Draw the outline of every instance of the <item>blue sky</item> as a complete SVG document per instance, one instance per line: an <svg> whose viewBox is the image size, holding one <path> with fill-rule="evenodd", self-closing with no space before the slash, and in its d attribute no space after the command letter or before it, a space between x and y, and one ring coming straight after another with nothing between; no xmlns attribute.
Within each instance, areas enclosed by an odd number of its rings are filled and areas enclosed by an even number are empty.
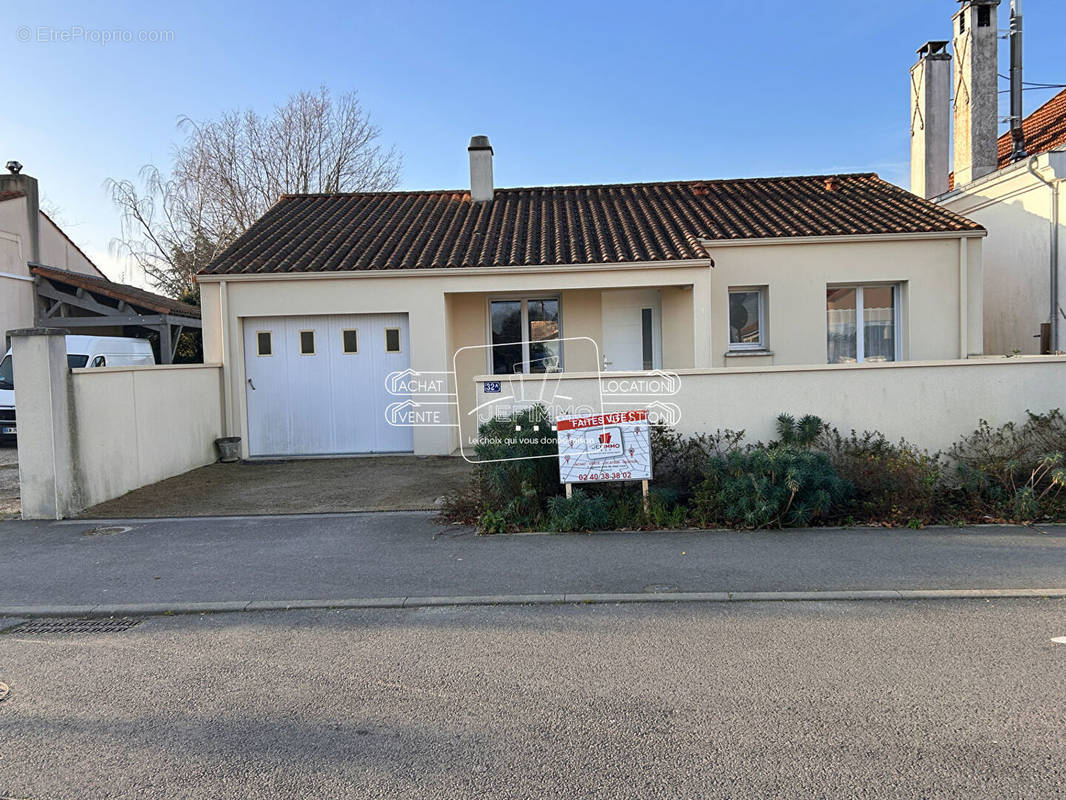
<svg viewBox="0 0 1066 800"><path fill-rule="evenodd" d="M42 192L67 231L112 277L141 282L108 253L108 243L118 232L118 217L102 188L106 178L134 178L143 163L168 164L180 114L206 120L235 107L264 111L300 89L356 90L388 143L404 154L401 188L458 188L468 184L466 145L471 134L489 134L495 149L495 178L501 186L760 176L870 170L905 186L908 182L908 73L916 48L928 39L949 39L956 0L767 0L683 2L420 1L358 2L315 0L288 2L85 3L7 0L2 15L0 163L16 157L41 182ZM1026 80L1066 83L1066 61L1061 50L1066 4L1060 0L1026 0ZM38 41L41 29L57 37L78 27L86 31L173 31L166 43ZM1027 113L1054 93L1035 90L1026 94ZM1007 25L1004 0L999 27Z"/></svg>

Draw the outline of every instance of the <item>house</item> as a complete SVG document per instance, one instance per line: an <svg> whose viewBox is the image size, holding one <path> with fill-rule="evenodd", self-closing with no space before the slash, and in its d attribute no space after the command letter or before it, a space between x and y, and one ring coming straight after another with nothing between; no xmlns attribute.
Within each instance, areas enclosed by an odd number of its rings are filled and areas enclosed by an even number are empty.
<svg viewBox="0 0 1066 800"><path fill-rule="evenodd" d="M159 336L159 361L165 364L173 361L181 332L200 328L200 312L197 307L129 285L110 281L82 251L39 207L37 180L23 172L20 163L10 161L7 174L0 175L0 333L3 350L7 349L10 330L36 327L64 328L74 333L145 337L151 332Z"/></svg>
<svg viewBox="0 0 1066 800"><path fill-rule="evenodd" d="M486 137L477 136L469 146L471 184L468 190L285 196L198 276L204 321L205 361L222 363L226 427L241 437L244 457L371 452L453 453L458 443L457 421L477 402L476 376L615 372L619 374L836 363L855 365L901 360L951 360L982 352L982 226L869 174L500 189L493 185L493 150ZM386 385L393 373L415 374L424 384L413 398ZM394 422L397 409L406 414L407 425Z"/></svg>
<svg viewBox="0 0 1066 800"><path fill-rule="evenodd" d="M45 263L67 271L106 279L96 266L39 206L37 180L21 172L21 164L8 161L8 174L0 174L0 344L7 350L7 330L33 327L35 302L30 263Z"/></svg>
<svg viewBox="0 0 1066 800"><path fill-rule="evenodd" d="M918 50L919 59L911 70L911 189L946 209L976 221L989 231L984 250L984 341L987 354L1033 354L1062 351L1066 321L1066 280L1061 254L1066 241L1061 210L1066 199L1066 90L1062 91L1023 120L1021 110L1021 16L1017 4L1012 6L1010 33L1012 52L1010 130L999 136L998 0L964 0L953 19L952 55L947 52L948 41L931 41Z"/></svg>

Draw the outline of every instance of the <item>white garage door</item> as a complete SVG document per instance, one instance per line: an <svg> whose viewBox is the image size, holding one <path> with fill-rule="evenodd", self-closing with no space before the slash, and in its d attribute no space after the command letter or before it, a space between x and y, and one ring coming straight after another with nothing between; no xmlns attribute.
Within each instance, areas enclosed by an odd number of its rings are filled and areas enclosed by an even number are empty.
<svg viewBox="0 0 1066 800"><path fill-rule="evenodd" d="M386 407L407 398L386 393L386 379L389 373L406 369L411 364L407 314L354 315L244 318L246 387L250 455L259 456L305 455L413 451L413 429L391 425L386 420Z"/></svg>

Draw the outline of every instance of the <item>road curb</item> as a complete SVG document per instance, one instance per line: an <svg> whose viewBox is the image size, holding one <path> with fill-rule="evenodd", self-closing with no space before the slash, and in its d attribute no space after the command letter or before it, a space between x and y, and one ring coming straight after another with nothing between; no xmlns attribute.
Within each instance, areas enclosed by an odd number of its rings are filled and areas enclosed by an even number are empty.
<svg viewBox="0 0 1066 800"><path fill-rule="evenodd" d="M1044 598L1066 598L1066 588L1020 588L972 589L917 589L881 590L691 592L651 593L583 593L452 596L418 596L344 599L254 600L208 602L75 605L0 606L0 617L24 618L41 617L99 617L177 615L263 611L310 610L357 608L369 609L513 605L540 605L698 602L704 603L851 601Z"/></svg>

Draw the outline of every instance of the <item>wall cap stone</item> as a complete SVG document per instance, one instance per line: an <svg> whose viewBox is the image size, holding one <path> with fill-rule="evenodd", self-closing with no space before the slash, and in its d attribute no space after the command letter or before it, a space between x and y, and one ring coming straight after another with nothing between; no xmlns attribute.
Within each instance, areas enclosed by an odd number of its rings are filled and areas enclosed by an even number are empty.
<svg viewBox="0 0 1066 800"><path fill-rule="evenodd" d="M13 337L48 336L52 335L65 336L71 333L68 329L58 328L22 328L8 331L8 335Z"/></svg>

